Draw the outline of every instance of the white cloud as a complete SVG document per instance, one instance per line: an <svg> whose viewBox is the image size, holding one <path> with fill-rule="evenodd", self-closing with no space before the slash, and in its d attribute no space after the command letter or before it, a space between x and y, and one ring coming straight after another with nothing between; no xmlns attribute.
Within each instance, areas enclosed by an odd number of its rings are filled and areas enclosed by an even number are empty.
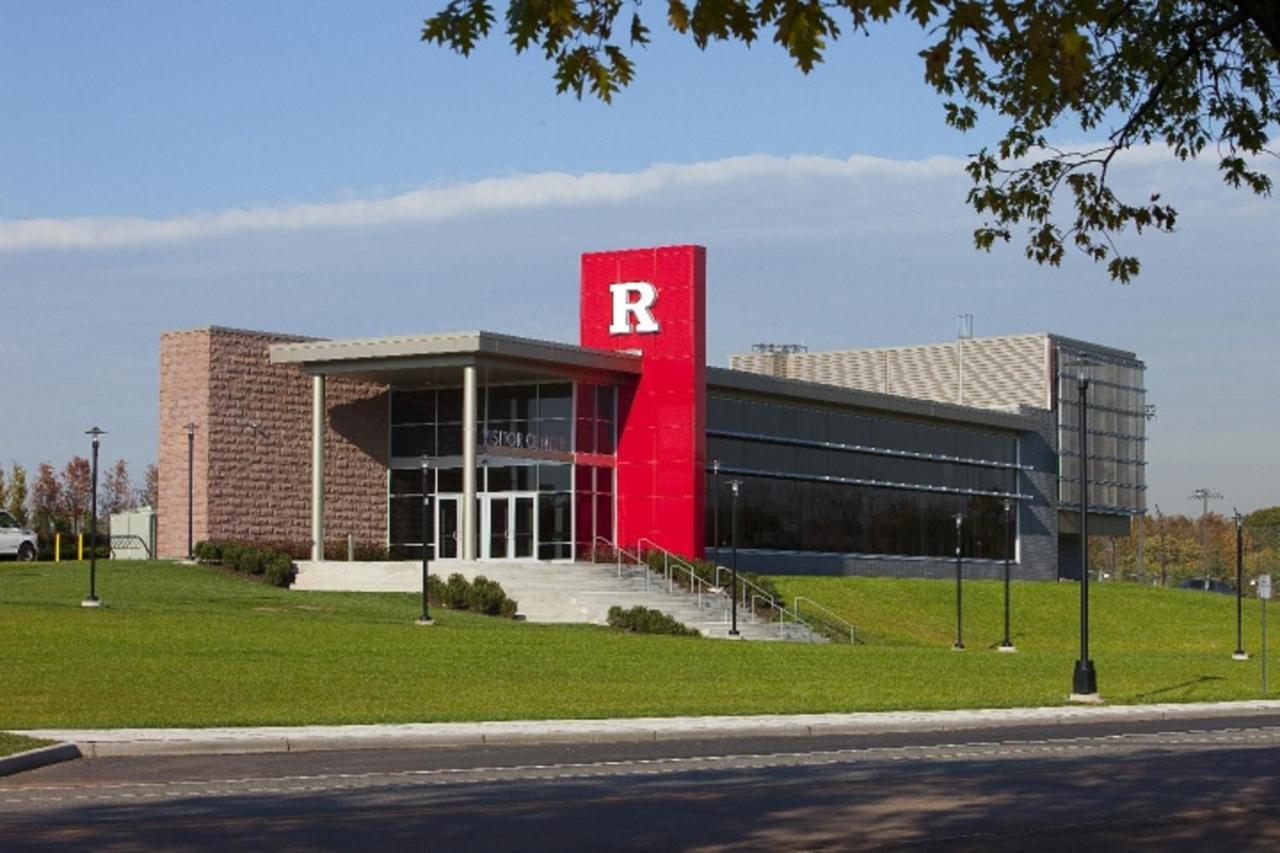
<svg viewBox="0 0 1280 853"><path fill-rule="evenodd" d="M478 213L623 202L681 189L730 184L761 178L827 178L854 181L876 178L925 181L960 174L963 160L937 156L920 161L900 161L854 155L846 159L811 156L780 157L753 155L689 164L657 164L637 172L576 174L553 172L489 179L446 187L427 187L387 198L223 211L154 219L131 217L88 217L0 220L0 252L113 248L175 242L222 235L321 228L348 228L455 219Z"/></svg>

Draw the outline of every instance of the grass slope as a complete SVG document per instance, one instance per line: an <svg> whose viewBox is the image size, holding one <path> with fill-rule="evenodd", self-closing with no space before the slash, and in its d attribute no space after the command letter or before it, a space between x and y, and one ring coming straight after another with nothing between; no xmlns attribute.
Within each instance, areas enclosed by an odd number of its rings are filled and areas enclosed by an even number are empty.
<svg viewBox="0 0 1280 853"><path fill-rule="evenodd" d="M45 746L53 745L53 741L31 738L5 732L0 732L0 757L12 755Z"/></svg>
<svg viewBox="0 0 1280 853"><path fill-rule="evenodd" d="M850 711L1060 704L1066 699L1075 652L1077 589L1074 585L1014 585L1017 656L986 651L1000 636L999 584L966 585L968 653L953 653L953 587L940 582L779 578L789 594L804 594L845 613L875 642L853 646L740 643L624 634L593 626L534 625L439 610L435 628L416 628L417 597L410 595L297 592L270 588L201 568L161 563L99 563L98 592L108 606L94 611L78 606L88 586L86 564L0 564L0 728L243 725ZM1234 601L1224 597L1098 584L1094 607L1095 652L1101 692L1111 702L1211 700L1258 697L1258 661L1232 662Z"/></svg>

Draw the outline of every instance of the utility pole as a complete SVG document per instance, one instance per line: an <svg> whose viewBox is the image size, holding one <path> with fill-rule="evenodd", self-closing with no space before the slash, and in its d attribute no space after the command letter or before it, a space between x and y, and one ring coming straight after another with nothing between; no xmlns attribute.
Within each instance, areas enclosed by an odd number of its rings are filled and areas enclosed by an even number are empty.
<svg viewBox="0 0 1280 853"><path fill-rule="evenodd" d="M1160 557L1160 584L1162 588L1167 585L1167 553L1165 539L1164 521L1158 503L1155 507L1156 519L1159 537Z"/></svg>
<svg viewBox="0 0 1280 853"><path fill-rule="evenodd" d="M1200 541L1205 579L1209 580L1209 564L1206 539L1206 531L1205 526L1209 501L1213 499L1222 499L1224 495L1211 488L1201 487L1196 489L1188 496L1188 500L1199 500L1202 504L1202 511L1200 519Z"/></svg>

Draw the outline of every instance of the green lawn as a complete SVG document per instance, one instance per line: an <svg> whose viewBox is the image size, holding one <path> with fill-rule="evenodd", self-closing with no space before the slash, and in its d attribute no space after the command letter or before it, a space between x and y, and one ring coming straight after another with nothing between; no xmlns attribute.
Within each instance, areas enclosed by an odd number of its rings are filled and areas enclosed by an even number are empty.
<svg viewBox="0 0 1280 853"><path fill-rule="evenodd" d="M953 586L945 582L778 578L788 594L805 594L848 615L864 632L867 644L813 646L624 635L599 627L537 625L439 611L435 628L415 627L416 596L295 592L270 588L208 570L164 563L99 563L98 590L107 607L81 609L88 573L86 563L0 565L0 728L241 725L811 712L1051 705L1065 702L1076 652L1077 586L1025 583L1014 587L1016 656L990 651L1000 637L999 584L966 584L966 653L950 652L954 629ZM1094 586L1094 653L1102 696L1115 703L1253 698L1259 696L1259 664L1232 662L1234 600L1223 596L1100 584ZM1257 651L1257 602L1247 602L1246 648Z"/></svg>
<svg viewBox="0 0 1280 853"><path fill-rule="evenodd" d="M30 738L5 732L0 732L0 758L45 746L52 745L53 741Z"/></svg>

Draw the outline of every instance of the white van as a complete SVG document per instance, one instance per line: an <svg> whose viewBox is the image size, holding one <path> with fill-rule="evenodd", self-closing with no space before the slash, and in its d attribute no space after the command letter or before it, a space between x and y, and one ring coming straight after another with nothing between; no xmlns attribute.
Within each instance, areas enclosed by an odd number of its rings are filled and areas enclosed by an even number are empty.
<svg viewBox="0 0 1280 853"><path fill-rule="evenodd" d="M10 513L0 510L0 558L11 557L24 561L31 561L36 558L37 548L37 538L34 531L22 527Z"/></svg>

